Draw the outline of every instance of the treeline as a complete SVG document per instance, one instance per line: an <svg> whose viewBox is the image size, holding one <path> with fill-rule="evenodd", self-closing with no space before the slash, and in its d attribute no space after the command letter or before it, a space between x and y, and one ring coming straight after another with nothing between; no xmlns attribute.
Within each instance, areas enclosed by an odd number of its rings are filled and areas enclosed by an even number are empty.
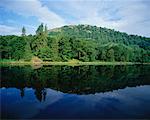
<svg viewBox="0 0 150 120"><path fill-rule="evenodd" d="M5 59L16 60L21 60L30 61L34 55L45 61L66 61L70 60L75 59L82 61L118 61L141 62L150 62L150 38L142 37L141 36L127 35L127 34L104 28L94 26L84 25L70 26L66 26L48 31L47 27L42 24L37 28L35 35L26 35L26 30L23 26L22 32L22 36L9 35L7 36L0 36L1 59Z"/></svg>

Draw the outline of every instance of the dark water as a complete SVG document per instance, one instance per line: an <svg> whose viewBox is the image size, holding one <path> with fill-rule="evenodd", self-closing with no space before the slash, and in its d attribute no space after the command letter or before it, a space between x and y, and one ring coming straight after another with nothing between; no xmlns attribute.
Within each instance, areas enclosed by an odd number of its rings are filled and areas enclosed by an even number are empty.
<svg viewBox="0 0 150 120"><path fill-rule="evenodd" d="M87 119L102 118L150 118L150 76L149 72L150 70L150 66L146 65L147 66L78 66L74 67L68 66L44 66L38 69L34 69L28 66L24 67L1 67L1 86L0 90L1 104L1 117L4 118L26 119L29 118L39 119L50 118L63 118L61 119L70 118L80 119L83 118Z"/></svg>

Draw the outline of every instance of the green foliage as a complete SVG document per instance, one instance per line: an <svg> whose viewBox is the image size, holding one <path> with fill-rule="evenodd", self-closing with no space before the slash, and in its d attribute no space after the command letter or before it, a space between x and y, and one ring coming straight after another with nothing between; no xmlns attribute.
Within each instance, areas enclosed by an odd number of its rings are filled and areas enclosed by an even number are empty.
<svg viewBox="0 0 150 120"><path fill-rule="evenodd" d="M30 45L29 41L26 41L25 49L24 58L25 61L30 61L33 56L33 55Z"/></svg>
<svg viewBox="0 0 150 120"><path fill-rule="evenodd" d="M141 47L145 47L150 46L150 38L143 37L135 35L129 35L125 33L120 32L105 28L93 26L87 25L71 25L73 26L69 25L71 26L66 26L59 28L54 29L48 33L50 34L48 35L57 35L61 33L62 33L71 37L82 38L97 40L99 43L104 44L108 43L109 42L118 43L122 43L126 45L132 44L133 45L139 45Z"/></svg>
<svg viewBox="0 0 150 120"><path fill-rule="evenodd" d="M51 57L52 59L51 54L51 49L48 47L44 47L40 49L39 52L39 58L41 58L43 60L52 60Z"/></svg>
<svg viewBox="0 0 150 120"><path fill-rule="evenodd" d="M22 36L25 36L26 34L26 30L24 26L22 29Z"/></svg>
<svg viewBox="0 0 150 120"><path fill-rule="evenodd" d="M32 43L32 48L34 52L34 55L39 56L40 56L40 50L45 47L47 47L47 37L46 32L48 31L44 31L44 29L43 24L41 24L36 31L36 35L35 38Z"/></svg>
<svg viewBox="0 0 150 120"><path fill-rule="evenodd" d="M11 58L15 59L16 60L22 59L24 57L23 53L24 55L25 50L25 46L26 44L25 39L24 39L21 37L15 37L11 40L13 41L10 41L9 45L11 45L11 51L10 49L11 53L10 54Z"/></svg>
<svg viewBox="0 0 150 120"><path fill-rule="evenodd" d="M74 58L75 58L82 61L94 61L96 56L96 48L95 50L96 46L95 42L89 40L83 39L77 39L73 41L73 51L75 51L75 55Z"/></svg>
<svg viewBox="0 0 150 120"><path fill-rule="evenodd" d="M69 61L73 59L89 62L92 61L107 61L111 62L115 61L132 62L150 62L150 38L143 37L135 35L130 35L109 29L94 26L86 25L74 25L66 26L59 28L48 30L46 25L41 24L36 31L36 35L32 36L33 35L26 35L26 31L24 27L22 29L22 37L10 35L8 36L0 36L0 50L2 59L10 59L18 60L22 59L28 61L30 61L33 56L36 56L45 61Z"/></svg>
<svg viewBox="0 0 150 120"><path fill-rule="evenodd" d="M36 31L36 35L38 35L43 34L44 30L44 27L42 22L41 26L40 24Z"/></svg>
<svg viewBox="0 0 150 120"><path fill-rule="evenodd" d="M57 37L48 37L48 47L50 48L51 58L50 56L51 60L52 61L60 61L59 52L59 41Z"/></svg>
<svg viewBox="0 0 150 120"><path fill-rule="evenodd" d="M72 46L70 40L70 38L66 36L62 36L64 35L58 37L59 43L59 55L62 61L68 61L68 60L72 59Z"/></svg>

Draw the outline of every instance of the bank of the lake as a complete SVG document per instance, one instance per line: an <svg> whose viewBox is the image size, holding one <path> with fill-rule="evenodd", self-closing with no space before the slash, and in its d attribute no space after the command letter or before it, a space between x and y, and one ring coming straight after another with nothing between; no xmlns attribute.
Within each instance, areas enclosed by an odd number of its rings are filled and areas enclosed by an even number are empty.
<svg viewBox="0 0 150 120"><path fill-rule="evenodd" d="M0 63L0 65L67 65L71 66L86 65L134 65L139 64L137 65L144 64L150 64L150 63L146 63L134 62L106 62L102 61L88 62L80 62L82 61L76 62L57 62L59 61L53 62L45 61L41 62L37 62L25 61L13 61L5 60L1 60Z"/></svg>

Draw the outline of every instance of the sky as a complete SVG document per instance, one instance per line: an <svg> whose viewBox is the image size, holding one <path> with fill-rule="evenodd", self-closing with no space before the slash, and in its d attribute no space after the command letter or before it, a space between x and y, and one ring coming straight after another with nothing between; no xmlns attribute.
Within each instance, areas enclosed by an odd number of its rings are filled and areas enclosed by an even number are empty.
<svg viewBox="0 0 150 120"><path fill-rule="evenodd" d="M129 34L134 34L143 36L150 37L150 0L0 0L0 35L8 35L12 34L19 35L21 34L21 30L23 26L26 28L27 34L35 34L35 31L41 23L47 24L48 28L51 29L56 27L60 27L66 25L72 25L84 24L95 25L99 27L105 27L110 29L114 29L118 31L125 32Z"/></svg>

